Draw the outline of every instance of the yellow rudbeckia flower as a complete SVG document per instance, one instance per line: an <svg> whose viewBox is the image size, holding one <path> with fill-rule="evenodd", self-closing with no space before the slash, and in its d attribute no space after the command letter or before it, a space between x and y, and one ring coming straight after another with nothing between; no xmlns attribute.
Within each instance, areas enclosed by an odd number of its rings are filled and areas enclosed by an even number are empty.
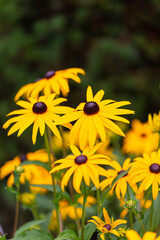
<svg viewBox="0 0 160 240"><path fill-rule="evenodd" d="M69 92L69 88L68 79L71 79L79 83L81 82L80 77L79 79L78 73L85 74L85 72L83 69L79 68L69 68L69 69L57 71L49 71L45 74L44 78L40 78L35 81L34 83L30 83L24 86L20 89L16 95L14 100L16 101L22 96L26 97L28 100L30 97L35 98L39 98L37 97L41 94L39 93L43 91L44 95L48 96L53 93L60 94L60 90L62 92L63 96L67 96L67 95Z"/></svg>
<svg viewBox="0 0 160 240"><path fill-rule="evenodd" d="M105 175L106 170L99 166L98 165L98 164L103 165L107 165L111 162L107 156L100 154L94 154L101 145L101 143L98 144L92 148L86 147L82 153L79 150L76 146L72 145L70 147L73 154L68 156L64 159L57 160L54 164L59 164L59 165L55 167L53 165L53 169L49 172L52 173L62 169L69 168L62 178L61 187L64 192L64 188L67 184L72 174L74 173L73 178L73 186L75 190L79 193L82 191L80 191L80 187L83 177L85 182L89 187L90 183L90 178L94 184L98 189L99 187L99 175Z"/></svg>
<svg viewBox="0 0 160 240"><path fill-rule="evenodd" d="M146 153L150 153L152 151L156 150L158 146L158 139L159 141L158 133L153 134L148 124L149 123L142 123L137 119L136 119L132 121L132 128L126 133L126 137L124 138L123 147L122 149L124 153L131 154L135 154L136 156L141 155L146 152Z"/></svg>
<svg viewBox="0 0 160 240"><path fill-rule="evenodd" d="M152 132L160 132L160 110L158 114L154 113L152 118L151 114L148 115L148 125Z"/></svg>
<svg viewBox="0 0 160 240"><path fill-rule="evenodd" d="M11 188L14 183L14 177L13 172L17 166L18 168L22 162L27 161L35 161L37 160L43 162L48 162L48 155L44 149L40 149L40 150L33 152L28 153L26 154L22 154L19 156L17 156L12 160L7 161L0 169L0 178L1 180L5 178L6 176L10 174L10 175L7 180L7 186ZM20 175L20 182L21 184L25 184L26 179L30 184L35 184L37 185L44 184L48 185L52 184L52 179L50 174L46 169L41 166L39 166L34 164L30 164L28 165L24 165L21 167L23 171ZM34 186L30 186L30 190L35 193L44 193L47 191L43 188L42 188ZM53 160L52 154L51 156L51 160Z"/></svg>
<svg viewBox="0 0 160 240"><path fill-rule="evenodd" d="M18 137L33 123L32 140L33 144L37 143L36 142L37 134L39 128L41 136L43 136L45 131L45 126L46 124L59 139L61 138L59 131L54 122L58 120L60 116L56 114L62 114L67 113L74 110L71 109L73 108L62 106L55 106L65 101L67 100L64 98L60 98L54 99L56 95L57 94L52 94L48 97L44 96L40 96L38 100L34 98L30 98L29 101L25 101L19 100L16 104L24 108L10 112L7 116L14 115L19 115L17 116L12 118L7 121L3 126L3 128L7 129L10 125L10 124L14 123L12 127L10 129L8 133L8 136L12 134L17 131L18 131L17 137L18 135ZM69 124L68 127L70 127Z"/></svg>
<svg viewBox="0 0 160 240"><path fill-rule="evenodd" d="M78 137L80 147L82 150L88 145L92 147L94 146L98 134L102 142L106 142L106 132L105 128L107 128L119 135L124 136L123 131L111 120L115 120L127 123L129 123L129 121L122 117L117 115L132 114L135 112L127 109L120 109L118 108L131 103L127 101L116 102L112 100L102 100L104 93L102 89L93 97L92 87L91 89L90 85L87 89L86 97L87 101L79 104L75 111L67 114L61 117L60 121L57 122L57 124L61 124L71 122L77 120L71 130L70 137L70 143L75 144Z"/></svg>
<svg viewBox="0 0 160 240"><path fill-rule="evenodd" d="M143 237L143 238L140 237L138 233L134 230L127 230L126 232L126 236L128 240L160 240L160 235L157 239L156 237L156 233L152 232L146 232Z"/></svg>
<svg viewBox="0 0 160 240"><path fill-rule="evenodd" d="M107 178L105 179L100 183L101 189L102 190L111 185L114 180L119 174L124 172L128 170L131 166L131 162L130 164L131 159L129 158L127 158L124 162L122 168L121 166L117 161L113 161L109 164L114 168L106 171L106 176ZM113 194L114 188L118 199L124 198L127 190L127 184L131 185L130 184L131 177L129 172L122 177L118 180L117 180L110 191L111 194ZM137 191L137 187L135 183L132 187L135 192Z"/></svg>
<svg viewBox="0 0 160 240"><path fill-rule="evenodd" d="M138 194L140 194L144 191L146 191L151 185L152 187L152 193L154 201L157 198L159 185L160 181L160 149L157 153L156 151L150 153L150 154L145 153L144 152L143 157L138 157L133 160L135 160L132 164L132 166L130 170L132 181L130 181L130 183L131 185L141 181L141 183L138 190Z"/></svg>
<svg viewBox="0 0 160 240"><path fill-rule="evenodd" d="M125 220L117 219L115 222L112 217L111 221L110 218L106 209L104 207L103 209L104 221L103 221L97 216L95 216L91 217L95 220L92 220L92 219L87 222L91 222L94 223L97 227L97 228L101 233L100 238L103 240L105 240L105 234L111 233L119 237L120 236L117 230L115 229L118 225L127 223L127 221Z"/></svg>

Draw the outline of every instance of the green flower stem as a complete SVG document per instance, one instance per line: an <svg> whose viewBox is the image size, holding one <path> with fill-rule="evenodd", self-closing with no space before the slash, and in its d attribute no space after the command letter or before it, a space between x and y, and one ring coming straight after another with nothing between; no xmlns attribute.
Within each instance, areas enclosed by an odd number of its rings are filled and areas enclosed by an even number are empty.
<svg viewBox="0 0 160 240"><path fill-rule="evenodd" d="M130 211L129 210L130 218L129 216L130 222L130 228L133 229L133 213ZM127 187L127 192L128 200L131 200L130 197L129 189Z"/></svg>
<svg viewBox="0 0 160 240"><path fill-rule="evenodd" d="M13 234L13 238L16 231L18 222L19 212L19 201L20 187L20 181L17 185L16 201L16 203L15 216L13 229L13 233L12 236Z"/></svg>
<svg viewBox="0 0 160 240"><path fill-rule="evenodd" d="M101 211L101 207L100 196L100 191L98 187L97 192L97 211L98 215L99 215Z"/></svg>
<svg viewBox="0 0 160 240"><path fill-rule="evenodd" d="M133 209L131 209L131 210L139 222L143 231L144 234L146 230L145 229L141 220L140 221L135 210Z"/></svg>
<svg viewBox="0 0 160 240"><path fill-rule="evenodd" d="M52 164L50 154L50 147L47 134L46 129L44 135L44 136L46 148L48 155L49 165L50 171L52 168ZM56 208L57 223L58 233L59 233L63 230L61 229L60 228L60 221L59 210L57 206ZM56 199L56 190L55 183L54 174L51 174L52 178L53 194L53 199Z"/></svg>
<svg viewBox="0 0 160 240"><path fill-rule="evenodd" d="M150 217L150 231L153 231L153 210L154 208L153 203L154 205L153 196L152 198L151 210Z"/></svg>
<svg viewBox="0 0 160 240"><path fill-rule="evenodd" d="M31 209L33 217L35 220L39 220L40 219L38 214L36 206L31 206Z"/></svg>
<svg viewBox="0 0 160 240"><path fill-rule="evenodd" d="M64 136L63 126L61 125L60 124L59 128L62 139L62 153L63 157L66 157L67 153L66 155L65 143Z"/></svg>
<svg viewBox="0 0 160 240"><path fill-rule="evenodd" d="M64 159L67 155L65 147L64 131L63 129L64 129L62 125L60 125L59 128L62 139L62 156ZM74 192L71 180L70 178L68 183L70 194L72 201L73 203L74 201ZM75 211L76 218L75 221L76 221L77 233L79 232L80 228L80 222L77 214L76 207L74 207Z"/></svg>
<svg viewBox="0 0 160 240"><path fill-rule="evenodd" d="M82 218L81 233L81 240L84 240L84 232L85 218L85 206L87 198L86 186L85 185L84 180L82 181L83 189L83 203L82 214Z"/></svg>
<svg viewBox="0 0 160 240"><path fill-rule="evenodd" d="M108 232L107 237L108 239L111 240L110 235L109 237L109 233Z"/></svg>

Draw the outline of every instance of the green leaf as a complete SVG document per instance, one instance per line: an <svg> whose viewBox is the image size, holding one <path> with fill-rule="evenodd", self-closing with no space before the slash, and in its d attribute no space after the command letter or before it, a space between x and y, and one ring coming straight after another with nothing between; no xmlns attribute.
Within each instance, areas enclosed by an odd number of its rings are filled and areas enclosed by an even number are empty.
<svg viewBox="0 0 160 240"><path fill-rule="evenodd" d="M30 186L39 187L43 188L49 191L53 192L53 187L54 186L50 185L45 184L47 185L43 184L30 184Z"/></svg>
<svg viewBox="0 0 160 240"><path fill-rule="evenodd" d="M80 238L78 238L76 234L73 230L69 229L66 230L65 229L62 233L61 232L55 240L80 240Z"/></svg>
<svg viewBox="0 0 160 240"><path fill-rule="evenodd" d="M87 223L89 224L85 225L84 230L84 240L90 240L92 236L96 229L96 225L93 223Z"/></svg>
<svg viewBox="0 0 160 240"><path fill-rule="evenodd" d="M6 240L6 236L0 236L1 240Z"/></svg>
<svg viewBox="0 0 160 240"><path fill-rule="evenodd" d="M48 170L49 172L50 169L47 163L36 160L32 161L26 161L22 162L20 166L33 164L36 165L41 166Z"/></svg>
<svg viewBox="0 0 160 240"><path fill-rule="evenodd" d="M43 240L41 239L46 240L53 240L54 238L51 234L43 230L30 230L32 231L28 231L23 233L19 235L14 237L15 238L9 239L12 240Z"/></svg>
<svg viewBox="0 0 160 240"><path fill-rule="evenodd" d="M22 226L16 231L15 236L17 236L30 229L33 228L46 221L47 220L43 219L41 220L31 221L26 223Z"/></svg>
<svg viewBox="0 0 160 240"><path fill-rule="evenodd" d="M30 186L40 187L52 192L53 192L53 185L41 184L30 184ZM59 185L54 186L56 187L56 191L57 193L62 191L61 190L61 189Z"/></svg>

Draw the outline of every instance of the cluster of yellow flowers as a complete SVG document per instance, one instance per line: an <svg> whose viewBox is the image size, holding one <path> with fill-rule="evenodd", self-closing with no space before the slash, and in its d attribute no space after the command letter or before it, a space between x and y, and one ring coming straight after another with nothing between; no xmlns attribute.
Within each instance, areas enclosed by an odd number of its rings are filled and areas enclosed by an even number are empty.
<svg viewBox="0 0 160 240"><path fill-rule="evenodd" d="M84 70L77 68L72 68L59 71L50 71L46 73L44 77L22 87L18 92L15 97L16 104L22 108L11 112L6 116L13 116L2 127L6 129L13 124L8 132L8 136L18 131L18 138L33 123L32 138L33 145L36 143L37 135L39 130L41 136L47 135L47 127L51 130L54 136L50 145L55 150L54 148L62 148L68 152L67 145L70 144L71 154L64 156L60 159L56 160L54 155L43 149L15 157L14 159L5 163L0 170L0 180L10 174L7 184L10 188L14 183L14 177L13 172L17 166L22 165L23 171L20 175L20 183L24 184L26 180L30 183L30 190L34 193L45 193L47 189L40 187L31 185L51 185L53 181L52 176L64 169L68 169L65 173L62 171L61 179L57 179L57 184L61 186L63 192L71 179L74 190L80 194L85 191L82 189L84 184L91 189L95 186L97 191L101 190L101 192L109 190L109 196L115 193L120 202L127 198L128 189L134 193L136 199L140 199L141 203L141 208L145 207L148 199L144 200L144 194L152 185L152 192L153 200L157 199L160 180L160 154L159 145L160 123L160 114L149 115L147 123L142 123L137 119L132 122L132 128L125 135L116 121L129 124L129 121L121 115L135 114L132 110L121 108L131 103L127 101L122 101L118 102L108 99L102 100L105 92L101 90L94 95L91 86L88 86L86 94L86 101L79 104L75 109L67 106L59 105L68 100L65 98L69 92L69 78L79 83L81 82L80 78L78 74L85 74ZM102 240L109 234L113 234L119 237L125 236L130 240L141 239L139 235L132 230L125 231L115 230L118 225L127 223L126 220L119 219L115 221L109 218L107 210L103 207L104 222L97 216L92 216L93 219L88 220L96 225ZM124 138L121 154L127 155L121 167L119 159L112 160L116 154L109 149L110 139L108 132L112 132ZM68 216L72 219L81 218L83 214L82 209L77 206L70 205L68 201L61 199L59 202L59 209L63 221ZM49 171L45 168L34 163L23 165L22 163L27 160L30 161L40 161L45 163L49 162L53 164ZM54 208L49 228L51 231L58 227L57 223L53 224L58 215ZM155 233L147 232L144 237L145 240L158 239ZM62 133L59 129L59 125L66 127L70 130ZM124 218L128 211L126 208L126 213L121 215ZM95 199L90 203L95 204ZM61 93L64 97L58 97ZM22 97L27 100L19 100Z"/></svg>

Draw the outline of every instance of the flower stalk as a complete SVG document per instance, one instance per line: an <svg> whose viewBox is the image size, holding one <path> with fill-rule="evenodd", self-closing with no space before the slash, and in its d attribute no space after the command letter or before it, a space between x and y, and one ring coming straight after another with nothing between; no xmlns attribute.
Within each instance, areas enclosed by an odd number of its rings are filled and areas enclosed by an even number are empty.
<svg viewBox="0 0 160 240"><path fill-rule="evenodd" d="M82 214L82 218L81 233L81 240L84 240L84 232L85 218L85 206L87 198L87 195L86 188L84 180L82 181L83 191L83 201Z"/></svg>
<svg viewBox="0 0 160 240"><path fill-rule="evenodd" d="M44 137L46 148L46 150L48 154L49 165L50 171L52 168L52 164L50 154L50 147L47 134L46 129L44 133ZM62 229L60 227L60 216L58 207L56 205L56 211L57 221L57 225L58 233L62 232ZM53 194L53 198L55 201L56 197L56 192L55 181L54 174L51 174L52 178Z"/></svg>

